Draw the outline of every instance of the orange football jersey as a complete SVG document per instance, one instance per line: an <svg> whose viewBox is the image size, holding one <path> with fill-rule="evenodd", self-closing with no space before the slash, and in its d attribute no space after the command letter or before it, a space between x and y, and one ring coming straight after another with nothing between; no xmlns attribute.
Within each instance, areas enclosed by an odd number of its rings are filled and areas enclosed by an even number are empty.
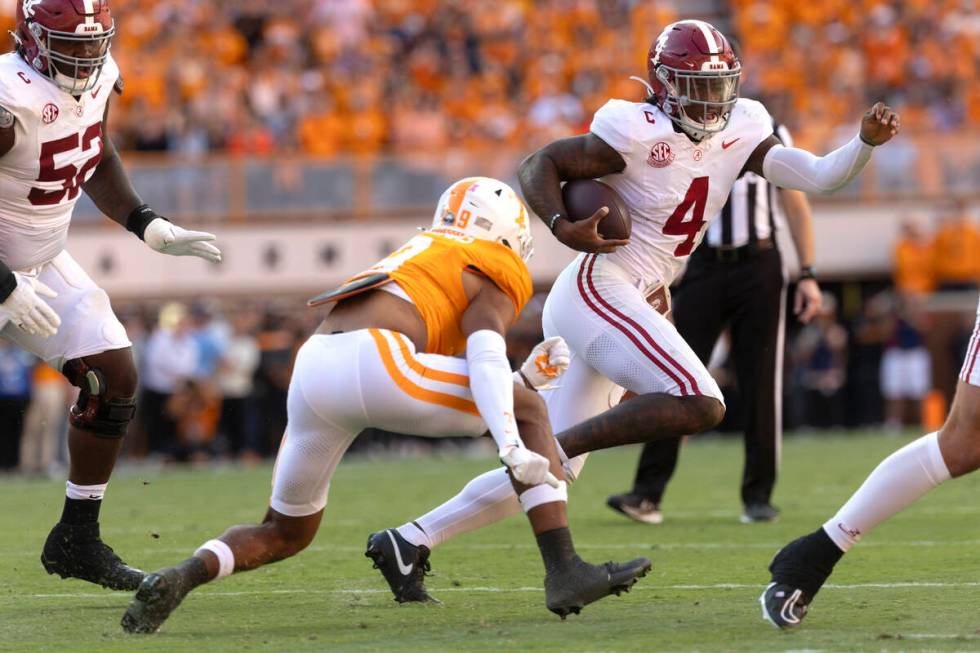
<svg viewBox="0 0 980 653"><path fill-rule="evenodd" d="M417 235L389 256L351 280L382 273L397 282L414 303L427 326L427 344L425 352L446 355L456 355L465 350L465 338L460 328L461 318L469 303L464 290L462 279L465 271L478 273L490 279L513 301L516 316L532 296L532 284L529 271L523 260L513 251L504 245L486 240L475 239L434 230Z"/></svg>

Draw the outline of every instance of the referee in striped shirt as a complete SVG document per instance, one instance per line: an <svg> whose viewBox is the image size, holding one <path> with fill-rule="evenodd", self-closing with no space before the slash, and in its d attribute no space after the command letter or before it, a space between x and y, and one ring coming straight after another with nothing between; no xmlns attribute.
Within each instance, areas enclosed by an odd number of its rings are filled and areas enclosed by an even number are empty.
<svg viewBox="0 0 980 653"><path fill-rule="evenodd" d="M704 241L690 258L673 305L673 318L679 332L706 365L723 330L729 326L737 381L743 402L745 462L741 490L744 523L773 521L779 513L770 500L776 478L780 453L783 358L787 277L775 237L778 229L788 227L797 251L801 267L794 300L794 312L800 321L808 322L821 307L821 293L813 271L813 237L809 203L803 192L774 188L766 180L748 171L739 176L721 213L710 224ZM660 501L677 464L681 438L648 442L643 449L632 491L607 498L608 506L640 522L661 523ZM787 147L793 143L786 127L774 123L774 133Z"/></svg>

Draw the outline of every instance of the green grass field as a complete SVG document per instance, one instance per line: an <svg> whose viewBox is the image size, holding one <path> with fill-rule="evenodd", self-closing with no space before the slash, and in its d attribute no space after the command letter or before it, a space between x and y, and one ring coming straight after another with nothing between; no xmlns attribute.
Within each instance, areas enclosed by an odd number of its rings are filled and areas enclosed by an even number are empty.
<svg viewBox="0 0 980 653"><path fill-rule="evenodd" d="M756 598L768 578L765 567L779 545L824 521L881 458L906 440L874 435L787 439L777 501L785 515L777 524L741 526L737 490L742 457L739 441L708 440L690 443L666 500L664 525L644 526L619 517L604 506L605 496L628 487L638 449L597 453L571 492L572 529L582 556L594 562L648 555L655 569L627 596L606 599L563 623L544 609L541 563L523 517L457 539L434 551L430 589L444 605L397 605L362 552L366 536L373 530L398 524L449 496L491 461L454 458L344 462L335 478L323 528L310 550L286 562L215 583L192 594L156 636L123 635L118 622L130 596L45 575L37 558L42 541L61 510L60 482L0 480L4 505L0 518L0 651L116 652L233 651L553 651L562 653L648 651L980 651L978 612L980 589L980 476L951 482L872 534L841 563L831 583L818 598L802 630L783 633L762 622ZM103 512L103 535L126 560L150 570L179 560L229 525L260 518L268 495L270 468L254 470L131 472L113 480Z"/></svg>

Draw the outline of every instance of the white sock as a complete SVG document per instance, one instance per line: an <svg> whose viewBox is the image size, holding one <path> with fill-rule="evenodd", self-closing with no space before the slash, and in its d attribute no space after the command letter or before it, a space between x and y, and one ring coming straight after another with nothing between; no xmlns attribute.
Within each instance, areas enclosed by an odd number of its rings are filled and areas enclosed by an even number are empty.
<svg viewBox="0 0 980 653"><path fill-rule="evenodd" d="M195 551L195 555L202 551L207 551L213 554L217 557L219 564L219 571L213 580L218 580L232 574L235 568L235 562L234 555L230 547L223 541L217 539L213 539L204 543Z"/></svg>
<svg viewBox="0 0 980 653"><path fill-rule="evenodd" d="M414 546L425 546L431 550L433 547L431 540L426 532L420 528L416 522L411 521L395 529L402 537Z"/></svg>
<svg viewBox="0 0 980 653"><path fill-rule="evenodd" d="M425 545L431 549L454 536L489 525L512 515L521 513L522 509L505 469L501 467L474 478L453 498L415 520L397 529L399 533L414 545Z"/></svg>
<svg viewBox="0 0 980 653"><path fill-rule="evenodd" d="M525 513L529 512L534 508L547 503L558 502L567 503L567 482L561 481L558 488L545 484L534 486L523 492L519 497L519 501Z"/></svg>
<svg viewBox="0 0 980 653"><path fill-rule="evenodd" d="M93 485L77 485L68 480L66 483L66 496L71 499L76 500L102 500L106 491L108 483Z"/></svg>
<svg viewBox="0 0 980 653"><path fill-rule="evenodd" d="M950 478L950 473L943 459L938 442L938 433L934 432L917 439L883 460L832 519L827 521L823 527L828 535L842 551L846 552L860 540L861 536L910 505L931 490Z"/></svg>

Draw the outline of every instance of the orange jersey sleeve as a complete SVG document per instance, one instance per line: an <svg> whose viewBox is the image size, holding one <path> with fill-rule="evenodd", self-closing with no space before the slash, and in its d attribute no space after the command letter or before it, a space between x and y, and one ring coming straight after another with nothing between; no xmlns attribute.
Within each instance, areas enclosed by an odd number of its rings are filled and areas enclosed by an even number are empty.
<svg viewBox="0 0 980 653"><path fill-rule="evenodd" d="M530 274L526 265L517 254L507 247L488 241L475 241L467 246L467 252L472 260L471 266L495 283L514 303L516 317L531 298L533 290Z"/></svg>

